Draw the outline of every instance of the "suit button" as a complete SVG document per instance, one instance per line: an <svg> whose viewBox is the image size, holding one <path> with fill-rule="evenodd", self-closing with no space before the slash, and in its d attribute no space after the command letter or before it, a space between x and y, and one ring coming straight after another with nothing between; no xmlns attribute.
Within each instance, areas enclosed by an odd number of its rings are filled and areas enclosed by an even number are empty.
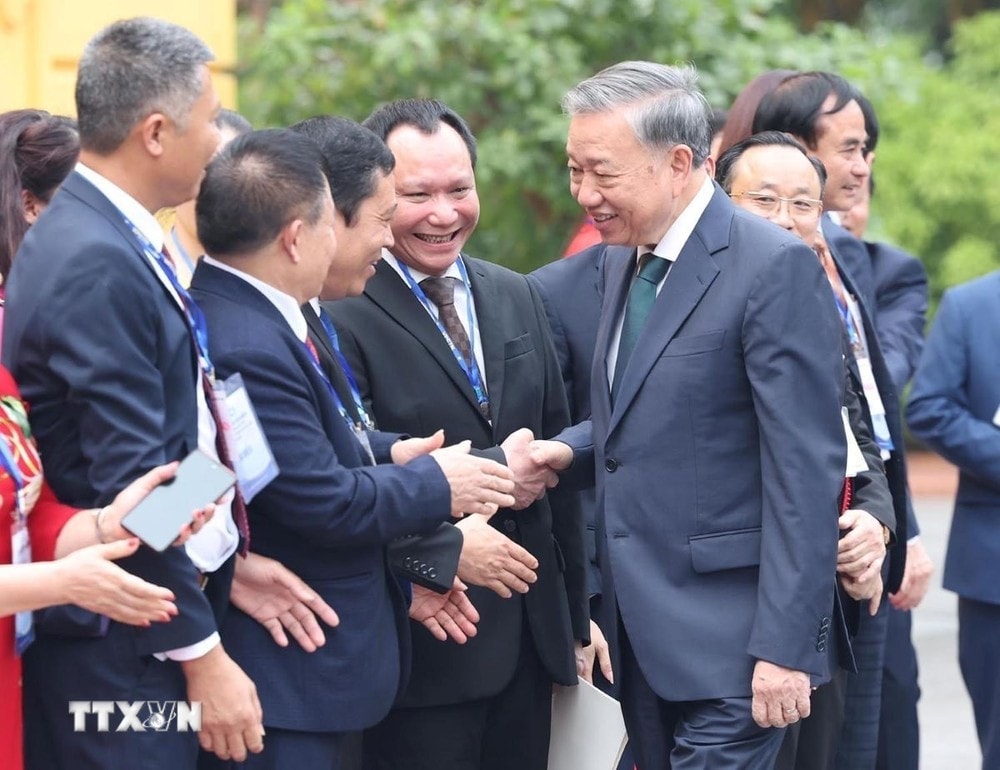
<svg viewBox="0 0 1000 770"><path fill-rule="evenodd" d="M503 527L506 532L511 533L515 532L517 527L515 522L511 519L506 519L503 523Z"/></svg>
<svg viewBox="0 0 1000 770"><path fill-rule="evenodd" d="M618 461L612 458L606 459L605 465L606 471L610 473L614 473L618 467Z"/></svg>
<svg viewBox="0 0 1000 770"><path fill-rule="evenodd" d="M436 569L432 567L428 571L427 576L431 579L436 579L437 575L437 573Z"/></svg>
<svg viewBox="0 0 1000 770"><path fill-rule="evenodd" d="M406 557L404 560L404 567L409 568L413 565L413 561L412 557Z"/></svg>
<svg viewBox="0 0 1000 770"><path fill-rule="evenodd" d="M420 568L420 573L421 575L426 577L428 575L429 569L427 565L426 564L422 564Z"/></svg>
<svg viewBox="0 0 1000 770"><path fill-rule="evenodd" d="M816 650L821 653L825 651L826 647L826 642L822 640L817 642L816 646Z"/></svg>

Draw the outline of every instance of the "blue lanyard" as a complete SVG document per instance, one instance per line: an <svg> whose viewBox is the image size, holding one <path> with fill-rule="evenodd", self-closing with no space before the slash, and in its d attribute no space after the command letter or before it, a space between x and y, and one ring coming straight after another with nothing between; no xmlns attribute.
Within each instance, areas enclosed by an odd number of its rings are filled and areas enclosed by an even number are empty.
<svg viewBox="0 0 1000 770"><path fill-rule="evenodd" d="M358 427L352 419L342 400L333 386L327 374L323 369L313 348L311 348L309 343L304 341L303 345L318 374L320 375L328 390L334 400L336 408L348 426L353 432Z"/></svg>
<svg viewBox="0 0 1000 770"><path fill-rule="evenodd" d="M489 404L483 379L475 355L475 342L476 334L475 319L472 309L473 301L471 287L463 260L459 258L456 262L467 293L467 324L471 353L471 363L467 363L461 353L454 344L440 320L437 308L428 298L403 262L397 262L412 291L431 316L449 347L455 359L470 383L481 408Z"/></svg>
<svg viewBox="0 0 1000 770"><path fill-rule="evenodd" d="M842 301L840 297L834 291L834 296L837 307L848 335L849 342L855 355L864 354L864 347L857 328L854 318L846 301Z"/></svg>
<svg viewBox="0 0 1000 770"><path fill-rule="evenodd" d="M23 510L21 497L19 493L24 488L24 479L12 454L7 441L0 438L0 463L9 475L13 482L15 489L15 507L18 521L22 526L26 520L26 514Z"/></svg>
<svg viewBox="0 0 1000 770"><path fill-rule="evenodd" d="M374 430L374 423L364 407L359 387L348 362L342 353L339 343L339 337L328 314L320 308L319 317L347 381L355 407L363 423L368 430Z"/></svg>
<svg viewBox="0 0 1000 770"><path fill-rule="evenodd" d="M148 239L123 213L123 220L131 229L146 257L154 261L177 294L181 301L182 309L197 349L201 369L210 379L214 379L214 369L209 355L207 323L202 312L188 292L179 281L173 267L162 252L156 249Z"/></svg>

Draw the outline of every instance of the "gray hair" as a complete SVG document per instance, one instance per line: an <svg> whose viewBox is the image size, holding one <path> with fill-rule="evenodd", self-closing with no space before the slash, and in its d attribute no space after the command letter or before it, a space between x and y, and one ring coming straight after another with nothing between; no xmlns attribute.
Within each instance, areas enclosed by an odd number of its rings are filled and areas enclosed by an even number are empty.
<svg viewBox="0 0 1000 770"><path fill-rule="evenodd" d="M616 64L583 81L569 91L562 99L562 110L569 115L605 112L619 109L640 143L653 150L666 150L681 143L692 150L694 166L699 168L709 155L712 134L711 125L711 110L707 101L697 86L697 70L691 65L675 67L645 61L629 61Z"/></svg>
<svg viewBox="0 0 1000 770"><path fill-rule="evenodd" d="M86 46L80 60L75 94L81 147L104 156L119 148L135 124L154 112L162 112L177 124L181 130L185 129L191 108L203 91L201 67L215 58L209 48L196 36L185 28L162 20L144 17L115 22L98 33Z"/></svg>

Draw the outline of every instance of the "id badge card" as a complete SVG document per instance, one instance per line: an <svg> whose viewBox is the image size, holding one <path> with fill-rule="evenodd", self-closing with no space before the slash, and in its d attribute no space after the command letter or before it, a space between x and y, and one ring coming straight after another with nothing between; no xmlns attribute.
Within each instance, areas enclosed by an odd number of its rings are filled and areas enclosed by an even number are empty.
<svg viewBox="0 0 1000 770"><path fill-rule="evenodd" d="M13 524L11 529L12 563L16 565L21 564L27 564L31 562L31 549L29 532L26 525L23 521L18 521ZM18 656L22 655L34 639L33 614L30 610L16 613L15 620L15 649Z"/></svg>
<svg viewBox="0 0 1000 770"><path fill-rule="evenodd" d="M279 470L274 458L240 374L237 372L224 381L213 381L213 394L219 414L223 417L219 429L223 431L224 440L233 463L243 501L248 503L279 474Z"/></svg>
<svg viewBox="0 0 1000 770"><path fill-rule="evenodd" d="M367 430L360 422L353 425L353 430L361 445L366 457L371 465L376 465Z"/></svg>
<svg viewBox="0 0 1000 770"><path fill-rule="evenodd" d="M847 455L845 477L849 478L853 478L862 473L867 472L869 468L858 443L850 426L849 417L849 413L847 407L842 407L841 411L847 446Z"/></svg>

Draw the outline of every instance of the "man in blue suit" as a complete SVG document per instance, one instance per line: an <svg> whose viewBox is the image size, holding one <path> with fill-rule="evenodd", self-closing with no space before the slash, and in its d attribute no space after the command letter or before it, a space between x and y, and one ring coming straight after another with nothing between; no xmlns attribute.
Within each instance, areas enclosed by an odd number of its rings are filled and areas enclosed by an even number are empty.
<svg viewBox="0 0 1000 770"><path fill-rule="evenodd" d="M959 468L960 476L944 569L943 586L959 595L959 663L973 705L984 768L1000 767L1000 535L1000 307L1000 272L995 272L945 292L916 374L906 414L910 430L930 447Z"/></svg>
<svg viewBox="0 0 1000 770"><path fill-rule="evenodd" d="M613 649L626 721L639 768L770 767L786 726L809 714L810 688L830 678L831 626L838 532L838 499L845 473L841 333L822 270L802 241L734 207L704 169L711 137L708 106L696 86L694 70L630 61L610 68L574 87L563 100L571 119L567 144L571 191L596 224L604 242L631 248L631 259L608 276L592 373L592 421L566 430L559 441L536 442L534 457L567 471L567 483L597 481L599 543L607 635Z"/></svg>
<svg viewBox="0 0 1000 770"><path fill-rule="evenodd" d="M502 465L455 448L421 457L441 444L441 437L400 441L400 435L368 431L347 411L343 400L322 367L301 306L320 293L336 255L335 212L318 144L292 130L255 131L232 142L209 166L197 202L198 233L208 253L195 272L191 292L204 311L212 341L211 354L220 378L240 373L280 472L249 504L253 551L288 566L338 612L341 622L317 651L275 645L269 632L251 617L233 608L221 632L226 645L257 683L268 733L266 749L246 761L249 768L355 768L360 730L380 720L388 711L406 678L409 642L404 594L388 570L385 545L397 537L428 531L458 512L490 514L513 502L511 474ZM446 628L475 615L459 589L440 596L413 585L410 615L421 621L431 611Z"/></svg>
<svg viewBox="0 0 1000 770"><path fill-rule="evenodd" d="M220 108L207 65L213 54L190 31L152 18L113 23L93 38L81 56L75 93L81 146L80 162L24 241L7 284L4 359L32 406L32 421L51 485L61 500L80 507L99 507L111 501L126 484L157 465L182 458L198 447L215 453L216 426L206 402L197 336L188 300L176 281L154 212L192 198L220 138L214 120ZM226 604L239 535L227 505L187 547L158 553L145 547L121 563L125 569L173 591L180 614L173 622L144 629L120 625L89 613L56 608L39 617L37 639L24 658L27 767L33 768L192 767L199 743L227 758L261 750L261 710L253 685L219 643L216 615ZM73 700L201 701L202 732L75 732L66 705Z"/></svg>

